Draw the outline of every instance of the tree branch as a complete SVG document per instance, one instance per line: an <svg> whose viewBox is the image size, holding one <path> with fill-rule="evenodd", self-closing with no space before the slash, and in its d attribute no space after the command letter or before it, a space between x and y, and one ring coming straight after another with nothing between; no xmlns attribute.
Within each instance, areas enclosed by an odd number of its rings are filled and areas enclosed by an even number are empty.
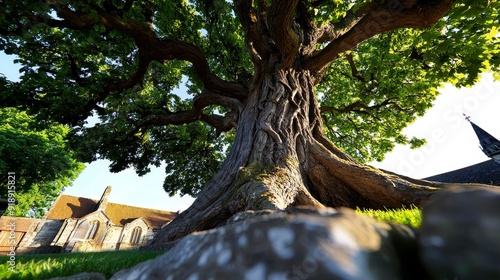
<svg viewBox="0 0 500 280"><path fill-rule="evenodd" d="M364 103L360 101L357 101L348 105L343 108L336 108L332 106L321 106L320 109L321 113L327 112L331 112L344 113L355 111L359 113L362 113L371 110L380 108L389 105L397 105L394 101L393 99L387 99L382 102L381 103L369 106ZM358 109L366 109L364 110L356 110Z"/></svg>
<svg viewBox="0 0 500 280"><path fill-rule="evenodd" d="M230 111L223 116L219 115L210 115L202 114L200 118L200 120L210 125L216 129L216 135L220 135L223 132L225 132L237 127L237 115L234 111Z"/></svg>
<svg viewBox="0 0 500 280"><path fill-rule="evenodd" d="M138 67L136 71L127 81L121 82L110 82L106 84L103 88L103 97L105 97L111 93L112 91L123 90L128 89L141 82L148 69L150 61L143 59L139 59L139 63ZM101 101L105 99L100 100Z"/></svg>
<svg viewBox="0 0 500 280"><path fill-rule="evenodd" d="M305 5L305 0L300 0L297 7L297 15L295 20L300 28L296 31L299 35L300 47L300 51L301 55L308 55L315 51L315 46L316 42L312 43L311 44L311 40L315 40L320 32L319 33L317 28L314 22L311 18L310 12L306 4Z"/></svg>
<svg viewBox="0 0 500 280"><path fill-rule="evenodd" d="M206 90L237 99L242 100L248 95L248 91L242 84L235 82L229 82L221 79L210 72L210 70L207 59L199 48L190 44L170 39L166 39L156 42L151 42L151 45L147 46L150 56L156 60L160 61L178 59L188 61L192 64L197 75L203 83Z"/></svg>
<svg viewBox="0 0 500 280"><path fill-rule="evenodd" d="M252 0L235 0L234 3L235 11L241 23L246 35L245 38L245 42L254 63L254 64L258 64L257 62L261 60L267 50L261 38L261 33L259 32L258 21L258 15L253 7L254 1Z"/></svg>
<svg viewBox="0 0 500 280"><path fill-rule="evenodd" d="M352 76L362 82L366 82L364 78L360 75L355 65L352 54L350 53L346 54L346 56L349 63L351 70L351 72Z"/></svg>
<svg viewBox="0 0 500 280"><path fill-rule="evenodd" d="M152 59L160 62L177 59L188 61L192 64L197 74L203 83L206 89L224 95L241 99L247 97L247 91L244 86L238 83L225 81L214 75L210 71L207 59L199 48L193 45L171 39L166 39L160 40L156 36L152 26L147 24L144 25L131 19L124 20L118 15L99 10L99 16L97 21L88 14L80 14L58 4L51 5L57 12L58 16L68 21L67 27L74 28L85 28L97 23L104 25L109 29L113 29L129 36L136 42L143 61L148 64Z"/></svg>
<svg viewBox="0 0 500 280"><path fill-rule="evenodd" d="M198 108L198 110L202 110L207 107L211 105L219 105L230 109L234 111L239 112L243 105L238 99L225 96L205 90L198 96L193 100L193 108Z"/></svg>
<svg viewBox="0 0 500 280"><path fill-rule="evenodd" d="M291 66L295 59L295 57L299 48L299 40L298 36L292 28L293 18L296 12L298 0L274 0L271 5L268 14L267 19L269 22L269 29L271 37L279 50L281 55L281 62L280 60L281 67L286 68Z"/></svg>
<svg viewBox="0 0 500 280"><path fill-rule="evenodd" d="M237 126L237 114L232 111L223 116L219 115L209 115L200 113L193 109L191 110L152 115L145 119L135 123L135 128L127 134L131 135L137 133L142 128L154 125L154 126L167 125L180 125L189 123L200 120L215 128L217 134L228 131Z"/></svg>
<svg viewBox="0 0 500 280"><path fill-rule="evenodd" d="M376 0L371 2L367 3L358 9L354 11L354 7L349 10L343 18L339 21L335 23L328 23L324 25L320 28L319 36L316 43L322 43L335 40L335 39L344 34L352 28L364 17L371 11L382 1Z"/></svg>
<svg viewBox="0 0 500 280"><path fill-rule="evenodd" d="M183 60L190 62L193 66L197 75L203 83L206 89L224 95L240 99L244 99L247 95L247 91L244 86L238 83L225 81L214 75L210 71L207 59L201 50L197 47L193 45L172 39L166 39L160 40L155 36L154 31L132 20L123 21L118 16L111 14L102 14L100 22L108 27L115 29L128 35L134 39L139 48L144 60L154 60L162 62L166 60L172 60L176 59Z"/></svg>
<svg viewBox="0 0 500 280"><path fill-rule="evenodd" d="M0 28L0 35L5 36L21 36L25 32L31 29L35 26L42 23L47 25L51 27L60 28L64 28L71 27L75 29L80 29L80 27L64 21L53 19L52 18L40 15L31 15L26 19L30 21L25 24L19 25L15 29L4 28ZM18 22L19 20L18 15L14 15L10 13L5 13L5 22Z"/></svg>
<svg viewBox="0 0 500 280"><path fill-rule="evenodd" d="M76 61L75 60L73 56L69 53L68 52L67 56L70 63L70 67L71 73L74 78L76 83L80 86L84 86L85 83L83 78L80 76Z"/></svg>
<svg viewBox="0 0 500 280"><path fill-rule="evenodd" d="M55 10L60 19L56 20L41 15L27 16L30 22L15 29L5 27L0 29L0 33L9 36L21 35L28 29L40 24L47 24L53 27L65 28L77 30L87 29L97 24L102 24L108 30L115 30L133 39L138 47L138 54L139 66L135 73L125 81L109 81L104 84L101 92L93 96L83 107L76 118L85 118L93 109L103 112L97 104L102 101L114 91L129 89L141 82L152 60L163 62L176 59L188 61L192 64L198 76L204 85L206 93L199 100L212 99L211 104L219 104L234 109L240 105L235 105L236 102L227 100L237 99L242 100L246 98L248 90L244 85L238 82L228 82L212 74L207 60L202 51L194 45L170 39L158 39L151 25L138 22L126 17L120 17L120 11L117 7L113 6L111 1L104 1L112 12L107 12L98 6L94 6L96 13L80 13L55 0L49 3L51 8ZM79 85L84 85L85 79L80 75L76 60L69 54L68 59L70 66L71 75ZM123 12L131 8L133 0L127 0ZM6 14L6 17L16 17L16 12ZM189 116L187 112L180 112L179 116ZM195 117L199 118L201 111L196 111ZM74 118L71 122L79 121ZM224 97L228 97L224 102Z"/></svg>
<svg viewBox="0 0 500 280"><path fill-rule="evenodd" d="M389 0L389 4L376 1L376 5L371 3L367 4L373 6L359 19L347 21L351 22L349 30L336 38L333 32L330 38L335 38L326 47L317 54L311 57L302 64L304 68L318 73L332 61L338 57L340 53L354 48L360 43L378 34L388 31L400 28L423 28L428 27L434 24L451 8L451 3L455 0L428 1L401 0L396 7ZM364 11L364 8L359 9Z"/></svg>
<svg viewBox="0 0 500 280"><path fill-rule="evenodd" d="M89 13L83 14L77 14L67 7L60 4L55 1L50 5L56 12L58 17L64 19L63 23L64 27L78 30L87 28L92 26L99 21Z"/></svg>
<svg viewBox="0 0 500 280"><path fill-rule="evenodd" d="M220 95L212 92L205 91L194 99L192 108L189 110L177 112L166 112L162 114L156 114L135 123L135 129L129 133L136 133L140 128L152 125L179 125L189 123L200 120L216 128L218 134L231 129L237 125L237 117L242 105L240 101L236 99ZM203 110L210 105L220 105L231 109L225 116L215 115L209 115L203 114Z"/></svg>
<svg viewBox="0 0 500 280"><path fill-rule="evenodd" d="M104 115L105 113L104 109L98 105L98 103L104 101L113 91L129 89L139 83L143 78L149 66L149 62L143 61L140 60L138 68L134 74L127 80L123 82L118 83L113 81L105 84L102 91L87 102L78 115L85 119L89 115L92 110L96 110L99 114ZM80 81L77 81L78 84L82 83L83 85L84 80L80 78ZM72 120L73 123L80 120ZM77 72L72 74L78 76ZM72 64L72 68L77 67ZM71 71L77 71L76 68Z"/></svg>

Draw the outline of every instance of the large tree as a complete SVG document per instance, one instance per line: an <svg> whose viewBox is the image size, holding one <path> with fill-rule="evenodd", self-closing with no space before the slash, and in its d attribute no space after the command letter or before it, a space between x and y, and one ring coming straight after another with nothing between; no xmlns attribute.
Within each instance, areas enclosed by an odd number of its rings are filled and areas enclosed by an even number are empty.
<svg viewBox="0 0 500 280"><path fill-rule="evenodd" d="M237 212L251 209L280 209L297 205L365 207L395 207L419 205L444 185L407 178L373 168L362 163L374 159L379 159L397 143L419 146L424 141L405 137L400 131L430 107L441 82L469 85L475 82L482 71L498 71L498 2L490 0L362 0L309 1L305 0L191 0L152 1L148 0L52 0L38 3L1 0L3 11L0 18L1 48L7 53L17 54L23 67L21 81L4 86L3 103L32 110L41 119L51 119L73 126L72 143L82 159L89 161L105 157L112 161L111 170L116 172L132 165L140 175L146 173L151 165L167 164L165 187L168 193L197 194L197 200L157 236L153 243L161 244L195 231L217 227ZM91 115L100 119L95 125L85 125ZM188 95L177 95L181 89Z"/></svg>
<svg viewBox="0 0 500 280"><path fill-rule="evenodd" d="M55 199L65 188L70 186L84 168L83 164L75 160L74 154L68 146L65 138L69 131L68 127L58 124L44 125L42 129L33 116L14 108L0 108L0 186L0 198L8 198L8 182L14 182L14 190L14 196L16 204L14 216L25 217L42 217Z"/></svg>

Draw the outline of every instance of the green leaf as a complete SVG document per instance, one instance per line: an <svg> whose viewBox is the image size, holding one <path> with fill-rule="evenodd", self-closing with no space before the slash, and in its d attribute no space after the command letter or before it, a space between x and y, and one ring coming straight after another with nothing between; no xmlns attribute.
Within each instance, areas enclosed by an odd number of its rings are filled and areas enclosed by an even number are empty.
<svg viewBox="0 0 500 280"><path fill-rule="evenodd" d="M83 171L84 165L76 161L72 152L68 149L65 138L69 130L66 126L53 124L41 129L40 125L36 123L35 118L22 111L12 108L0 108L0 173L4 175L0 177L0 184L6 187L8 178L6 174L11 173L14 177L17 204L15 216L32 216L41 217L64 188L71 186L72 181ZM0 197L7 197L7 188L0 188Z"/></svg>

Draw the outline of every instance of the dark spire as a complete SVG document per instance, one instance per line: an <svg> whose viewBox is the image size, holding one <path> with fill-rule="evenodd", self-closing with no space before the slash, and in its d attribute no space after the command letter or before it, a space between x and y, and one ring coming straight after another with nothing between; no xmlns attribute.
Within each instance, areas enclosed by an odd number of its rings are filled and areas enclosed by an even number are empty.
<svg viewBox="0 0 500 280"><path fill-rule="evenodd" d="M489 157L493 159L498 162L500 162L500 141L484 130L475 124L470 120L470 116L463 114L470 123L476 134L479 140L481 150Z"/></svg>

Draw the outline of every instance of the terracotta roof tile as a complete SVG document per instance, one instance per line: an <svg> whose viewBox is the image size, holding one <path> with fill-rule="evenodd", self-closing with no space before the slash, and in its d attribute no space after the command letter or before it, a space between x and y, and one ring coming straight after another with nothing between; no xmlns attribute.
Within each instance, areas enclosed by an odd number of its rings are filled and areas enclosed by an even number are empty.
<svg viewBox="0 0 500 280"><path fill-rule="evenodd" d="M27 232L32 224L39 221L39 219L17 217L15 217L1 216L3 217L0 217L0 231L10 231L10 224L13 220L15 223L15 228L14 230L18 232Z"/></svg>
<svg viewBox="0 0 500 280"><path fill-rule="evenodd" d="M140 217L144 219L149 226L153 228L161 228L162 225L172 220L176 215L175 213L168 211L132 206L114 203L109 203L105 211L105 213L114 224L122 226ZM68 218L81 218L93 212L97 209L98 200L66 195L62 195L61 194L47 214L47 219L58 219L60 220Z"/></svg>
<svg viewBox="0 0 500 280"><path fill-rule="evenodd" d="M81 218L93 212L97 209L97 200L86 198L72 196L66 195L60 195L56 200L46 216L47 219L55 219L62 220L68 218Z"/></svg>
<svg viewBox="0 0 500 280"><path fill-rule="evenodd" d="M137 218L142 217L149 226L153 228L159 228L166 223L174 219L176 215L175 213L168 211L138 207L120 204L113 203L109 203L106 209L106 214L115 224L119 225L123 225L132 221Z"/></svg>

